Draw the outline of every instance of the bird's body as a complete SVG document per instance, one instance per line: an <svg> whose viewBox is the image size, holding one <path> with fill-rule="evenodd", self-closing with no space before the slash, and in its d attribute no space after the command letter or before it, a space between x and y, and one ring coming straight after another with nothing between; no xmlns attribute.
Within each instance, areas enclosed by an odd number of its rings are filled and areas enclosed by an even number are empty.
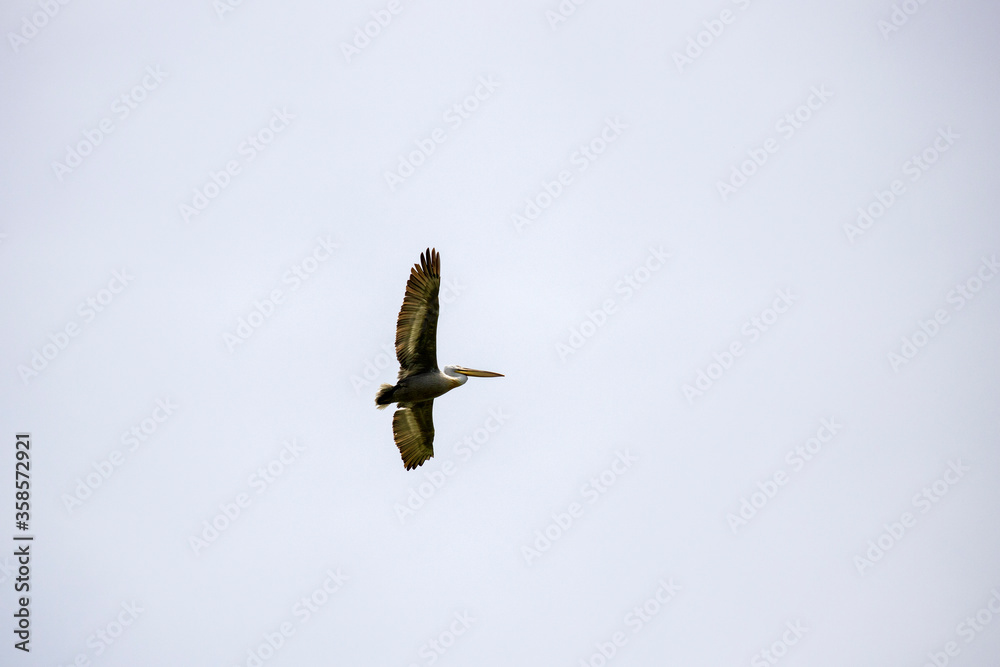
<svg viewBox="0 0 1000 667"><path fill-rule="evenodd" d="M434 249L428 249L421 257L421 262L413 267L397 322L395 346L400 368L397 385L382 384L376 396L376 405L380 410L392 403L397 403L398 407L393 416L393 434L407 470L417 467L433 455L433 442L434 430L432 416L433 399L466 382L469 376L482 377L503 377L498 373L470 369L459 366L445 366L444 371L438 370L436 358L436 330L438 315L438 296L440 285L440 257Z"/></svg>
<svg viewBox="0 0 1000 667"><path fill-rule="evenodd" d="M391 398L390 402L407 403L436 398L467 381L467 377L456 372L453 376L436 369L408 376L399 380L395 386L384 385L393 389L388 396L383 395L382 400ZM446 371L451 369L453 367L446 367ZM387 403L380 405L383 409Z"/></svg>

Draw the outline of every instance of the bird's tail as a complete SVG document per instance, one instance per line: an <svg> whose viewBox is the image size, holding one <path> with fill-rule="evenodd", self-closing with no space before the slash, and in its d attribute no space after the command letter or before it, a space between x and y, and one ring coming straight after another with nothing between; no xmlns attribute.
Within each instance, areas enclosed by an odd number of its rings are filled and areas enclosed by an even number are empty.
<svg viewBox="0 0 1000 667"><path fill-rule="evenodd" d="M375 398L375 401L377 409L385 409L387 405L393 402L393 393L395 386L388 384L381 384Z"/></svg>

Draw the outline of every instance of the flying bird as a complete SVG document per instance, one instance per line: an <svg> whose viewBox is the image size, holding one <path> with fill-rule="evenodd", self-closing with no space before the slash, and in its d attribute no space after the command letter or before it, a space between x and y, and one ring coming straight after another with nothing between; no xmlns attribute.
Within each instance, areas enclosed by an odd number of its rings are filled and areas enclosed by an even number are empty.
<svg viewBox="0 0 1000 667"><path fill-rule="evenodd" d="M450 365L438 370L436 354L436 331L439 309L438 299L440 284L440 257L435 249L428 249L420 256L420 263L413 266L407 284L403 303L398 315L395 341L396 354L400 367L396 385L381 384L375 399L377 408L382 409L394 402L398 406L393 416L393 435L406 469L414 469L433 456L434 426L432 416L433 399L465 383L469 377L504 377L498 373Z"/></svg>

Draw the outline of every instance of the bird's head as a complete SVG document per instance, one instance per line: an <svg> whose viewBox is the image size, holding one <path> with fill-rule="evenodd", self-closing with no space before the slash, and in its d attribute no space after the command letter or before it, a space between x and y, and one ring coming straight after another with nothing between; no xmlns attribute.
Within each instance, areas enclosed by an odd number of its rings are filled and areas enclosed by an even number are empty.
<svg viewBox="0 0 1000 667"><path fill-rule="evenodd" d="M503 375L495 372L472 369L455 365L445 366L443 370L444 374L457 380L458 385L464 384L468 377L504 377Z"/></svg>

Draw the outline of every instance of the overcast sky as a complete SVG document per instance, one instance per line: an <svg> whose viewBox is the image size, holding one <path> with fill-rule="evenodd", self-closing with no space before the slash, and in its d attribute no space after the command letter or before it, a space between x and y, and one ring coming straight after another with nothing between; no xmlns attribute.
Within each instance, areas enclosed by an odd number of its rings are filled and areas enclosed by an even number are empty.
<svg viewBox="0 0 1000 667"><path fill-rule="evenodd" d="M1000 656L1000 427L1000 300L998 6L990 2L602 1L272 3L230 0L145 4L14 0L0 10L6 45L0 51L0 276L1 434L0 663L15 665L399 665L981 666ZM373 407L378 384L395 381L394 327L410 268L428 246L440 251L443 280L437 358L506 375L471 381L434 402L435 457L407 472L392 439L392 413ZM13 552L30 536L29 654L15 648L19 566ZM16 434L30 434L30 517L23 531L14 524Z"/></svg>

